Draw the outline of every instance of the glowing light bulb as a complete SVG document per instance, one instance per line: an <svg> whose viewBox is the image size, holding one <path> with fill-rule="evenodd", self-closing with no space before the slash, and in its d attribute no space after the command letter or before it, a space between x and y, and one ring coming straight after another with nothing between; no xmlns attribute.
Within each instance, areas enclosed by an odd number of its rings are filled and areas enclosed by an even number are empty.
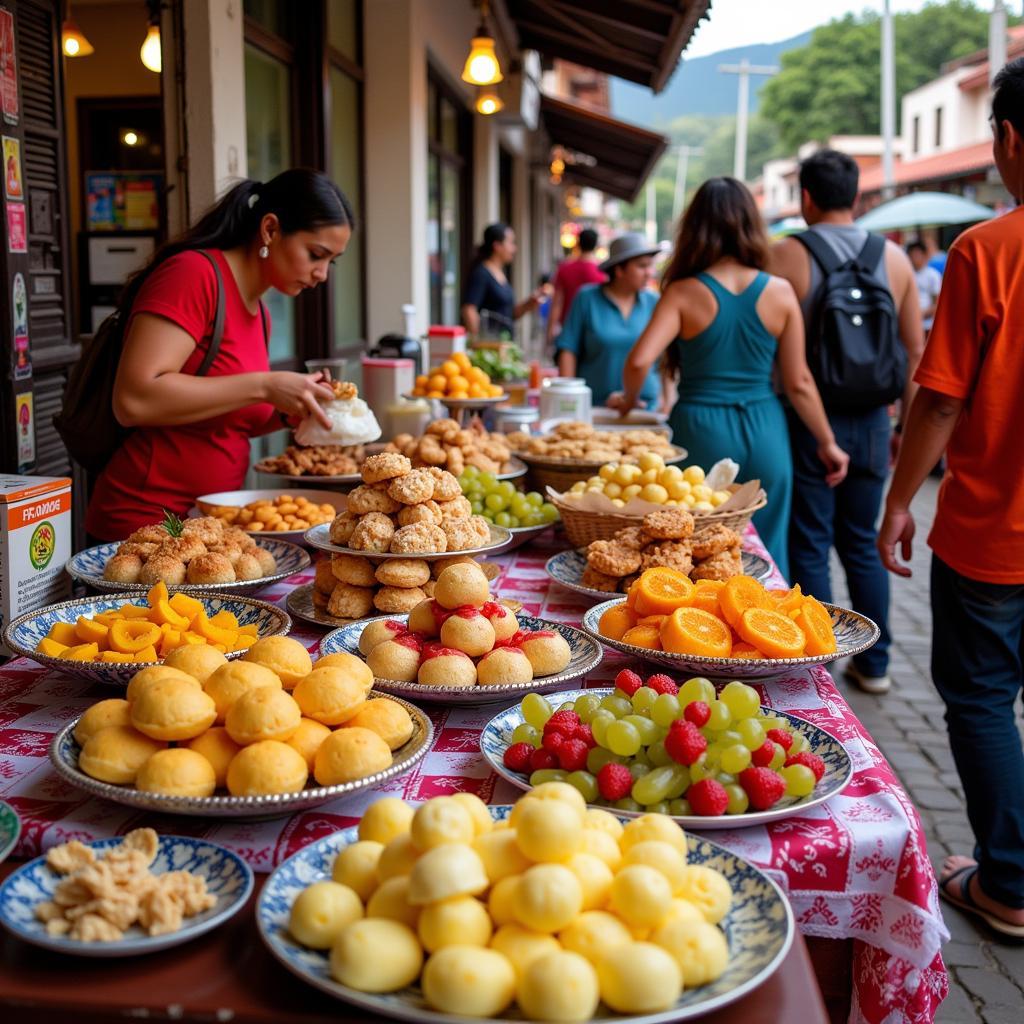
<svg viewBox="0 0 1024 1024"><path fill-rule="evenodd" d="M73 38L67 38L64 42L63 48L64 52L67 56L76 56L80 49L80 45L77 39Z"/></svg>
<svg viewBox="0 0 1024 1024"><path fill-rule="evenodd" d="M140 49L140 59L146 68L156 73L160 73L162 69L162 59L160 34L158 25L150 25L145 39Z"/></svg>
<svg viewBox="0 0 1024 1024"><path fill-rule="evenodd" d="M138 136L134 131L126 131L122 137L124 144L131 147L136 145L139 141Z"/></svg>
<svg viewBox="0 0 1024 1024"><path fill-rule="evenodd" d="M465 63L461 78L466 82L477 85L493 85L503 80L499 62L495 53L495 44L493 39L488 36L480 34L472 38L471 49Z"/></svg>

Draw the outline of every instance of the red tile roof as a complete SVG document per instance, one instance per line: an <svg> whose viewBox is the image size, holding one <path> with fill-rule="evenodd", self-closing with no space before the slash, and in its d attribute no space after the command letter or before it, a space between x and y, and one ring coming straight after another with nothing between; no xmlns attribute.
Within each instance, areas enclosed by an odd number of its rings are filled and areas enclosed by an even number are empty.
<svg viewBox="0 0 1024 1024"><path fill-rule="evenodd" d="M983 142L912 161L897 161L894 168L895 185L908 185L963 176L994 166L991 142ZM879 191L884 183L881 164L862 171L860 178L860 190L863 195Z"/></svg>
<svg viewBox="0 0 1024 1024"><path fill-rule="evenodd" d="M987 87L989 79L989 71L988 52L986 48L976 55L983 59L974 69L973 73L963 78L958 84L959 89L966 91L972 91L979 88ZM1015 26L1008 29L1007 50L1007 60L1011 60L1024 54L1024 26ZM954 67L961 66L958 62L954 62Z"/></svg>

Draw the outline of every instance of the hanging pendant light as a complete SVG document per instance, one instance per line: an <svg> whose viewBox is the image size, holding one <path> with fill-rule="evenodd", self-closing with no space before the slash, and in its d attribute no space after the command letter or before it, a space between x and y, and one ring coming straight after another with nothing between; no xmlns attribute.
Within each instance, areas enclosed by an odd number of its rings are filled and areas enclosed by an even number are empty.
<svg viewBox="0 0 1024 1024"><path fill-rule="evenodd" d="M62 50L65 56L73 58L88 56L95 52L94 48L89 42L71 15L69 3L67 15L62 25Z"/></svg>
<svg viewBox="0 0 1024 1024"><path fill-rule="evenodd" d="M492 90L484 89L479 94L476 100L475 107L476 111L485 116L489 116L500 112L504 106L503 102L496 92Z"/></svg>
<svg viewBox="0 0 1024 1024"><path fill-rule="evenodd" d="M503 80L500 66L495 50L495 41L488 31L486 24L488 9L488 0L481 0L481 21L471 42L471 48L464 65L461 77L464 82L480 86L493 85Z"/></svg>
<svg viewBox="0 0 1024 1024"><path fill-rule="evenodd" d="M160 31L159 27L160 7L159 0L147 0L149 11L149 25L146 36L139 52L141 61L146 68L155 73L162 73L162 55Z"/></svg>

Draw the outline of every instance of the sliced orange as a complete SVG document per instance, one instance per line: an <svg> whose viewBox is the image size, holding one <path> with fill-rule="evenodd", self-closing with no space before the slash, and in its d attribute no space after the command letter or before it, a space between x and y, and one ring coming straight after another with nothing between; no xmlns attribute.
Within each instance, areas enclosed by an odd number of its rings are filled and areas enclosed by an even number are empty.
<svg viewBox="0 0 1024 1024"><path fill-rule="evenodd" d="M722 620L705 610L692 607L682 607L675 610L664 622L661 629L661 640L663 649L675 653L706 657L729 657L732 646L731 630Z"/></svg>
<svg viewBox="0 0 1024 1024"><path fill-rule="evenodd" d="M712 580L697 580L695 584L695 590L690 605L709 612L719 618L723 618L719 599L719 593L725 585L724 581Z"/></svg>
<svg viewBox="0 0 1024 1024"><path fill-rule="evenodd" d="M621 639L625 632L636 624L635 617L625 603L615 605L607 609L601 616L598 623L598 630L601 635L616 640Z"/></svg>
<svg viewBox="0 0 1024 1024"><path fill-rule="evenodd" d="M759 581L750 576L738 575L728 580L718 595L722 613L726 621L739 632L739 622L746 609L757 608L767 610L773 608L774 604Z"/></svg>
<svg viewBox="0 0 1024 1024"><path fill-rule="evenodd" d="M661 648L660 632L658 628L647 625L643 626L637 625L626 631L620 640L624 643L639 647L657 650Z"/></svg>
<svg viewBox="0 0 1024 1024"><path fill-rule="evenodd" d="M685 573L669 567L662 566L646 570L639 576L635 606L637 613L641 616L660 614L668 615L676 609L689 603L695 588L693 583Z"/></svg>
<svg viewBox="0 0 1024 1024"><path fill-rule="evenodd" d="M806 641L802 630L789 616L780 612L759 607L748 607L742 614L737 629L744 642L748 643L770 658L791 658L803 655Z"/></svg>
<svg viewBox="0 0 1024 1024"><path fill-rule="evenodd" d="M770 591L769 595L775 603L775 610L779 611L790 616L801 607L804 597L800 585L796 583L791 590L777 591Z"/></svg>
<svg viewBox="0 0 1024 1024"><path fill-rule="evenodd" d="M636 578L626 591L626 607L631 611L635 611L635 606L639 588L639 577Z"/></svg>
<svg viewBox="0 0 1024 1024"><path fill-rule="evenodd" d="M822 604L813 597L805 597L793 620L803 633L806 640L806 653L810 655L821 655L835 653L837 646L830 614Z"/></svg>
<svg viewBox="0 0 1024 1024"><path fill-rule="evenodd" d="M758 649L750 644L741 642L739 643L734 643L731 652L731 657L741 659L760 659L764 657Z"/></svg>
<svg viewBox="0 0 1024 1024"><path fill-rule="evenodd" d="M645 615L638 619L636 625L654 626L660 630L662 623L666 620L667 616L662 614Z"/></svg>

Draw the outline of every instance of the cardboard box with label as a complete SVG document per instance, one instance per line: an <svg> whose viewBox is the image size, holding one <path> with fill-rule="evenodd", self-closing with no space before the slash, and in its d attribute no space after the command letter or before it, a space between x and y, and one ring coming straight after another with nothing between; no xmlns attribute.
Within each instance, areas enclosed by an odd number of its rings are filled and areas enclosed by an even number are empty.
<svg viewBox="0 0 1024 1024"><path fill-rule="evenodd" d="M0 475L0 624L0 635L10 621L24 613L67 599L70 593L70 580L63 568L71 553L71 479L64 478ZM0 652L9 653L0 644Z"/></svg>

